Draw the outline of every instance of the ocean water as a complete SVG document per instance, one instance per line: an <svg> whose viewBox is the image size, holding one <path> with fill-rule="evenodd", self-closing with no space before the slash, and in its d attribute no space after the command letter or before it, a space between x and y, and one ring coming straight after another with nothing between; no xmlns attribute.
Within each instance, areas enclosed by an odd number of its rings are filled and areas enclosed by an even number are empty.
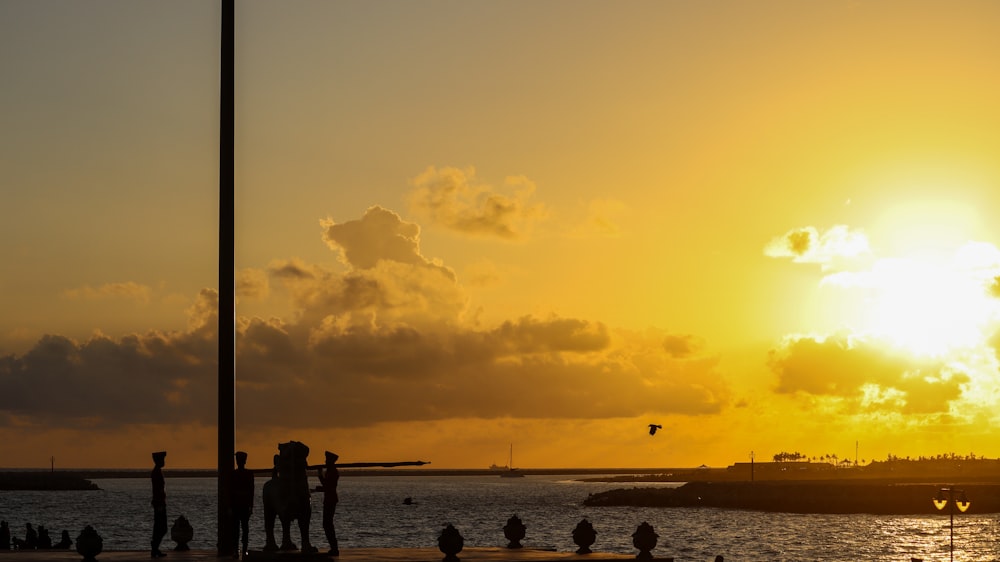
<svg viewBox="0 0 1000 562"><path fill-rule="evenodd" d="M598 532L593 551L637 554L630 537L640 523L649 522L660 536L654 556L672 556L678 561L706 561L721 553L727 561L908 561L914 557L930 561L949 561L949 518L945 515L906 516L781 514L709 508L594 508L581 505L588 494L618 488L622 484L578 482L574 476L530 476L514 479L491 476L462 476L342 477L339 484L340 500L335 521L341 547L435 547L441 530L450 522L461 532L467 546L504 546L503 525L516 513L527 527L524 547L569 552L576 551L570 534L580 519L587 518ZM92 525L103 538L105 550L148 550L152 521L149 480L138 478L95 480L101 491L45 492L0 492L0 519L8 521L15 536L23 537L26 522L47 527L55 542L64 528L74 540L85 525ZM214 478L170 478L167 472L168 522L183 514L195 529L192 549L215 549L216 502ZM955 517L955 561L1000 561L1000 514L962 514ZM257 478L258 503L251 520L251 549L260 549L265 541L259 490L266 478ZM327 545L320 526L321 496L314 493L311 542L322 549ZM292 529L293 540L301 546L298 529ZM168 532L163 546L173 548ZM413 506L402 503L405 497L412 498Z"/></svg>

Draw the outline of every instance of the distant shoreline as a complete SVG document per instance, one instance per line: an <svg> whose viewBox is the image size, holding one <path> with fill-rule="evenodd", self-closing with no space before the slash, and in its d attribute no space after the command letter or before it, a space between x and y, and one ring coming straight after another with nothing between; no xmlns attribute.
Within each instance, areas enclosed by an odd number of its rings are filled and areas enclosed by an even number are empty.
<svg viewBox="0 0 1000 562"><path fill-rule="evenodd" d="M798 481L869 482L908 484L935 482L956 483L971 482L1000 484L1000 459L943 459L943 460L874 462L864 466L836 466L825 463L796 462L738 463L724 468L702 467L666 468L517 468L518 472L530 476L551 476L555 475L578 476L580 481L616 483L673 482L679 483L702 482ZM76 480L79 487L71 489L93 489L91 480L130 478L148 478L151 468L117 469L0 469L0 489L29 489L12 487L29 485L43 486L35 489L67 489L67 481ZM425 466L401 468L341 468L341 477L415 476L459 477L464 476L498 476L502 472L494 469L430 468ZM164 468L165 478L217 478L217 469ZM265 478L271 468L253 468L260 478Z"/></svg>
<svg viewBox="0 0 1000 562"><path fill-rule="evenodd" d="M122 469L34 469L0 468L0 480L9 475L21 475L35 477L51 474L62 475L70 475L92 480L126 478L148 478L152 467L148 468ZM487 469L440 469L419 467L421 468L345 468L340 470L341 476L352 477L388 476L499 476L501 471ZM653 468L518 468L519 472L528 475L637 475L660 474L691 469ZM163 473L165 478L216 478L217 469L176 469L164 468ZM258 474L265 473L268 469L253 468Z"/></svg>
<svg viewBox="0 0 1000 562"><path fill-rule="evenodd" d="M63 469L58 470L44 469L33 470L17 469L0 469L0 490L41 490L45 491L92 490L101 489L93 481L128 478L149 478L151 468L141 469ZM393 468L389 469L345 468L340 471L342 477L437 476L457 477L466 476L500 476L500 471L486 469L437 469L417 468L405 469ZM627 468L623 469L582 469L565 468L561 469L517 469L525 475L575 475L579 476L594 475L643 475L672 469ZM163 469L164 478L217 478L217 469ZM258 471L258 478L266 478L267 469Z"/></svg>

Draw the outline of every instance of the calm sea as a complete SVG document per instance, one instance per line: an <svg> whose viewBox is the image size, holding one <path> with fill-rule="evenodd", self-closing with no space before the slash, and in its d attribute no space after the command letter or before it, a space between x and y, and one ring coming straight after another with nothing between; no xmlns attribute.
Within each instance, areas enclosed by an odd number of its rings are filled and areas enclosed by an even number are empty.
<svg viewBox="0 0 1000 562"><path fill-rule="evenodd" d="M577 482L570 476L529 476L517 479L482 476L347 477L342 477L336 523L341 547L435 547L441 530L450 522L462 533L467 546L506 546L502 530L508 518L517 513L527 528L525 547L570 552L576 549L570 534L580 519L587 518L598 532L595 551L637 554L630 537L640 523L649 522L660 536L654 555L661 557L673 556L678 561L706 561L721 553L727 561L885 561L908 562L912 556L933 562L949 560L949 522L947 516L795 515L706 508L587 508L581 504L587 494L617 488L622 484ZM74 540L84 526L92 525L103 538L105 550L147 550L152 523L149 481L140 478L97 480L101 492L0 492L0 519L8 521L15 536L23 537L25 522L47 527L55 542L64 528ZM196 529L191 548L214 549L216 516L215 479L168 477L167 484L169 522L184 514ZM972 515L955 517L955 561L1000 561L1000 515ZM266 478L258 478L258 503L251 521L251 548L259 549L264 543L259 491ZM321 496L313 495L314 517L310 540L321 548L327 546L318 522ZM293 529L293 540L301 545L297 530ZM165 546L174 547L167 534ZM402 503L409 496L413 505Z"/></svg>

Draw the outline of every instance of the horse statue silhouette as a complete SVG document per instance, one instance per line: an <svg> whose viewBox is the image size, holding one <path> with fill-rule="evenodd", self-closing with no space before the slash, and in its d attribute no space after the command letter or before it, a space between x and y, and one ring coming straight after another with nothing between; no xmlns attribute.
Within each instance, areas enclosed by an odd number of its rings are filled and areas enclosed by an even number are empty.
<svg viewBox="0 0 1000 562"><path fill-rule="evenodd" d="M275 455L272 469L252 469L256 473L271 472L271 479L264 483L262 488L266 541L263 551L268 552L283 550L296 550L297 546L291 540L290 532L292 520L298 522L303 554L315 553L319 550L309 542L309 527L311 515L310 490L307 475L307 470L320 468L325 465L309 466L307 462L309 447L297 440L278 444L279 454ZM361 462L338 464L339 468L356 468L418 466L429 464L425 461L402 461L398 462ZM280 547L275 540L274 529L276 518L282 525L282 541Z"/></svg>
<svg viewBox="0 0 1000 562"><path fill-rule="evenodd" d="M299 529L303 553L314 553L319 550L309 543L309 528L311 516L310 490L307 476L309 447L300 442L291 442L278 444L279 454L275 456L275 466L272 472L272 478L264 484L262 491L263 497L266 538L264 551L287 550L296 550L296 545L291 541L290 530L292 521L297 521ZM282 542L280 546L275 542L274 527L276 516L282 525Z"/></svg>

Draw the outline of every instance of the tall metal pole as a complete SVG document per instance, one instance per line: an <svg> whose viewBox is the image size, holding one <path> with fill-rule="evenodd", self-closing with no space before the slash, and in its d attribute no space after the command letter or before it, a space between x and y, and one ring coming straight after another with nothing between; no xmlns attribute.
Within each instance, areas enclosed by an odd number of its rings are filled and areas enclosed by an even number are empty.
<svg viewBox="0 0 1000 562"><path fill-rule="evenodd" d="M232 477L235 447L235 297L234 190L235 186L234 171L234 43L234 0L221 0L220 98L219 206L219 282L218 377L218 507L217 550L220 555L231 555L234 543L228 514L230 481Z"/></svg>
<svg viewBox="0 0 1000 562"><path fill-rule="evenodd" d="M953 562L954 560L954 495L953 491L950 491L949 505L950 525L950 561Z"/></svg>

